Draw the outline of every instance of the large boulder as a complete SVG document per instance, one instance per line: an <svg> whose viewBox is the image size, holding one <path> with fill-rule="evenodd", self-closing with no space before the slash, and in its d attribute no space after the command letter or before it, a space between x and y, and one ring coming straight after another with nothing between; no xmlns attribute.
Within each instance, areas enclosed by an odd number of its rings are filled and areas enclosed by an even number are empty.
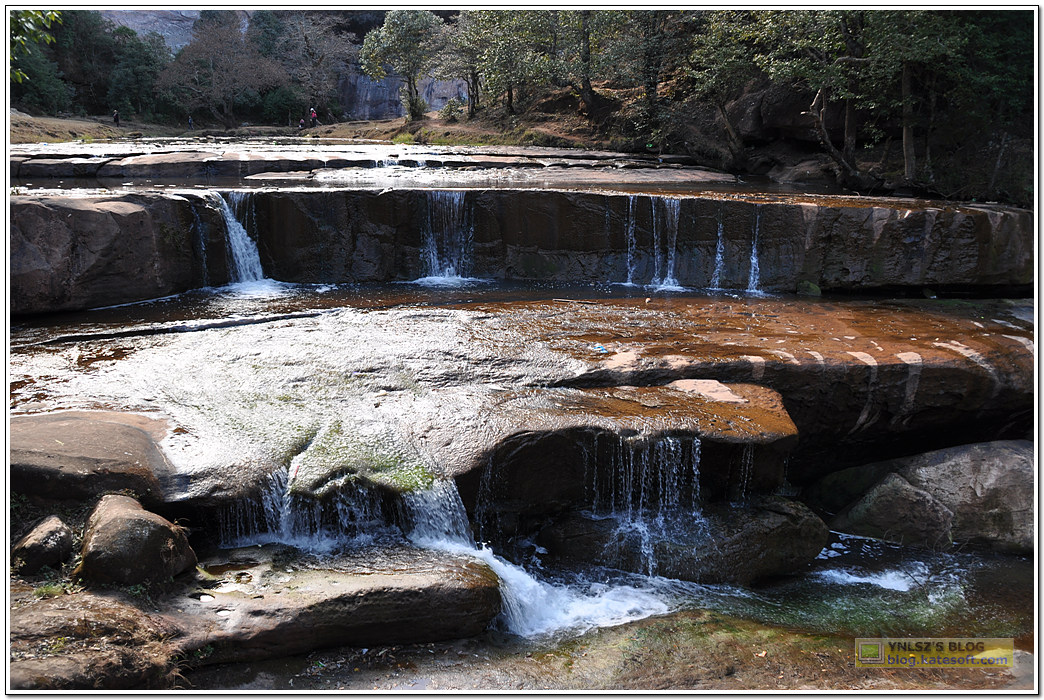
<svg viewBox="0 0 1044 700"><path fill-rule="evenodd" d="M13 565L19 573L27 575L35 574L44 567L59 568L71 557L73 550L73 533L65 523L57 516L52 515L45 518L37 524L22 538L14 546L11 556Z"/></svg>
<svg viewBox="0 0 1044 700"><path fill-rule="evenodd" d="M1033 445L1030 441L1013 440L965 445L860 467L832 477L832 481L842 480L844 475L857 472L886 475L831 521L832 527L842 531L931 546L946 546L952 541L985 544L999 550L1029 553L1033 551L1035 474Z"/></svg>
<svg viewBox="0 0 1044 700"><path fill-rule="evenodd" d="M819 554L830 539L829 528L813 513L800 503L779 497L763 497L746 504L730 503L709 504L696 514L676 513L676 519L666 523L630 521L625 514L594 518L584 514L571 514L541 531L536 542L546 549L550 560L602 565L703 583L727 583L745 585L762 578L794 573L806 566Z"/></svg>
<svg viewBox="0 0 1044 700"><path fill-rule="evenodd" d="M500 612L499 579L486 565L469 557L405 548L382 548L378 557L363 551L328 558L321 563L311 562L290 549L256 548L226 551L220 564L205 563L209 571L218 571L219 581L211 581L208 587L182 591L158 601L167 618L185 632L177 644L186 651L208 647L211 651L203 661L209 663L282 657L329 646L419 643L472 636L482 633ZM297 557L293 566L285 565L288 556Z"/></svg>
<svg viewBox="0 0 1044 700"><path fill-rule="evenodd" d="M159 297L185 291L215 281L219 274L208 275L206 267L224 265L224 227L215 211L209 211L197 197L150 194L128 194L101 196L22 195L10 197L10 311L16 315L91 308Z"/></svg>
<svg viewBox="0 0 1044 700"><path fill-rule="evenodd" d="M163 501L162 480L169 477L173 470L155 442L162 422L140 416L110 412L63 412L59 413L13 417L10 421L10 485L12 492L49 500L87 500L108 492L122 491L134 494L145 502L155 504Z"/></svg>
<svg viewBox="0 0 1044 700"><path fill-rule="evenodd" d="M883 539L908 545L935 548L948 548L952 543L953 512L946 507L925 490L915 487L898 474L889 473L860 499L830 521L830 526L838 531Z"/></svg>
<svg viewBox="0 0 1044 700"><path fill-rule="evenodd" d="M78 576L96 582L132 585L150 581L161 581L193 569L196 564L196 556L189 544L183 529L156 514L145 510L135 499L120 495L106 495L101 499L88 520L82 551L82 560L76 572Z"/></svg>

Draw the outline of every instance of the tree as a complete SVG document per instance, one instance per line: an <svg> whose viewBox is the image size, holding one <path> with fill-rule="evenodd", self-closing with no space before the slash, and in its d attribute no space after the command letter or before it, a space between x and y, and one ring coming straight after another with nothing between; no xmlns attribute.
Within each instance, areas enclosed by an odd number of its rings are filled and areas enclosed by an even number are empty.
<svg viewBox="0 0 1044 700"><path fill-rule="evenodd" d="M718 111L726 130L729 151L735 161L741 160L744 144L726 109L727 103L738 96L743 87L761 72L754 61L754 25L748 11L722 10L704 13L702 28L693 35L691 52L689 58L688 72L693 84L692 91L695 97L710 101Z"/></svg>
<svg viewBox="0 0 1044 700"><path fill-rule="evenodd" d="M432 69L440 48L438 44L441 34L442 21L429 10L394 10L387 13L382 26L367 33L360 52L363 71L372 78L383 79L387 74L385 66L389 66L403 78L406 92L402 97L408 120L422 118L427 106L419 95L418 84L423 75Z"/></svg>
<svg viewBox="0 0 1044 700"><path fill-rule="evenodd" d="M29 44L27 51L19 57L19 69L23 78L12 83L11 88L12 103L17 103L25 108L38 110L56 116L59 111L69 109L72 104L72 89L61 79L61 75L56 63L48 59L42 47L36 44Z"/></svg>
<svg viewBox="0 0 1044 700"><path fill-rule="evenodd" d="M193 40L180 51L175 59L159 76L158 85L160 89L168 91L183 111L189 113L205 110L230 129L238 122L236 111L259 104L262 91L287 83L286 73L278 63L261 55L256 46L246 38L241 30L238 16L233 12L221 13L212 12L194 27Z"/></svg>
<svg viewBox="0 0 1044 700"><path fill-rule="evenodd" d="M18 68L15 63L18 57L28 55L35 46L52 43L56 41L50 31L52 25L62 23L61 12L52 10L47 11L39 10L12 10L10 14L10 54L12 62L10 69L10 78L12 82L21 83L27 78L27 74Z"/></svg>
<svg viewBox="0 0 1044 700"><path fill-rule="evenodd" d="M469 118L474 118L479 105L482 75L485 63L486 34L480 11L462 10L454 22L445 29L446 35L442 43L443 51L437 62L437 74L444 79L462 78L467 84L467 113Z"/></svg>
<svg viewBox="0 0 1044 700"><path fill-rule="evenodd" d="M350 33L342 33L337 30L339 19L327 12L297 11L288 14L282 22L282 31L276 43L276 56L284 66L292 81L298 86L310 105L320 109L328 104L334 97L340 74L346 71L348 62L355 58L357 52L352 43L354 35Z"/></svg>
<svg viewBox="0 0 1044 700"><path fill-rule="evenodd" d="M63 11L61 24L54 29L55 42L50 49L64 80L74 89L74 100L86 113L97 114L108 113L112 111L108 102L109 81L116 62L116 42L113 36L114 25L96 11Z"/></svg>
<svg viewBox="0 0 1044 700"><path fill-rule="evenodd" d="M161 35L152 31L142 39L132 30L126 27L118 27L113 33L116 45L116 63L110 78L107 99L110 106L125 112L152 116L156 105L156 83L160 73L172 59L170 51Z"/></svg>

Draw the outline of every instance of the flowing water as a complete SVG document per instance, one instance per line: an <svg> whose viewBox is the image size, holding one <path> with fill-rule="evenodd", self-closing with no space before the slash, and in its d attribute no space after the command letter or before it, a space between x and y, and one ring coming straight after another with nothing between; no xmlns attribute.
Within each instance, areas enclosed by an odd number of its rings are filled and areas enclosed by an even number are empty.
<svg viewBox="0 0 1044 700"><path fill-rule="evenodd" d="M427 273L419 289L290 285L266 279L250 232L250 194L211 198L226 220L233 284L164 300L42 319L11 330L11 403L15 414L62 409L114 408L168 416L176 427L162 445L184 481L226 485L254 481L257 492L234 502L218 516L217 539L226 547L282 542L312 554L410 544L426 549L470 556L488 565L500 579L503 610L498 623L504 631L528 639L545 639L694 608L712 609L774 625L851 636L904 635L1014 636L1023 648L1032 644L1032 560L967 553L931 553L838 535L807 571L753 588L688 583L661 577L653 542L671 539L675 522L699 529L701 445L697 438L614 437L606 464L586 469L591 518L611 519L622 537L638 537L643 555L640 574L593 566L577 571L542 564L539 554L515 560L473 537L474 528L453 480L445 478L417 438L393 443L389 449L425 481L392 502L380 491L337 469L389 436L420 434L415 422L454 414L510 387L529 386L575 375L580 365L513 331L510 307L500 317L492 310L503 297L528 299L539 310L549 297L613 296L609 290L513 290L494 285L471 286L473 233L465 191L431 191L424 230ZM646 197L651 208L653 291L681 291L675 276L680 198ZM627 214L627 286L638 285L637 196L630 195ZM748 293L760 296L758 249L761 211L754 208ZM719 288L724 269L723 223L719 220L712 287ZM751 472L752 451L742 459L742 501ZM509 360L498 353L507 342L521 359ZM703 304L698 296L678 297L679 304ZM485 310L468 308L472 301L486 302Z"/></svg>

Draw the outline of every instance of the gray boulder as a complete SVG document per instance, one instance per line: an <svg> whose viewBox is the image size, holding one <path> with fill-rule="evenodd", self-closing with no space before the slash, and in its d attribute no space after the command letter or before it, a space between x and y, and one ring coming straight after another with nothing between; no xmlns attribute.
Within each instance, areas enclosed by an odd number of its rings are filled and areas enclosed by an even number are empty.
<svg viewBox="0 0 1044 700"><path fill-rule="evenodd" d="M773 496L760 498L748 504L728 503L708 504L703 509L703 518L680 519L662 528L632 527L614 518L594 518L581 514L572 514L543 530L536 541L548 551L548 559L574 563L590 563L703 583L728 583L745 585L762 578L796 572L813 560L830 539L829 529L817 516L800 503Z"/></svg>
<svg viewBox="0 0 1044 700"><path fill-rule="evenodd" d="M935 547L957 541L984 544L999 550L1026 553L1033 552L1034 513L1033 498L1035 490L1033 445L1030 441L1012 440L966 445L860 467L863 473L886 473L884 477L831 521L831 526L840 531Z"/></svg>
<svg viewBox="0 0 1044 700"><path fill-rule="evenodd" d="M29 575L36 573L45 567L59 568L71 557L73 550L73 533L59 517L52 515L45 518L33 527L31 531L17 542L12 551L12 561L19 573Z"/></svg>
<svg viewBox="0 0 1044 700"><path fill-rule="evenodd" d="M91 581L130 585L151 581L160 581L193 569L198 561L182 529L158 515L145 510L134 498L118 495L107 495L102 498L89 518L82 551L82 561L75 574Z"/></svg>

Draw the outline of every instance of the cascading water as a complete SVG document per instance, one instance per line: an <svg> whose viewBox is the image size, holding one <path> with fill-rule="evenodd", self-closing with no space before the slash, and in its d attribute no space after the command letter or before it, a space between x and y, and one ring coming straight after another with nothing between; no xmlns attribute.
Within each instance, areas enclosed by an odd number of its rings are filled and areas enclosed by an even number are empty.
<svg viewBox="0 0 1044 700"><path fill-rule="evenodd" d="M228 200L219 195L214 195L214 201L221 212L226 225L227 237L227 247L231 261L230 270L231 282L236 283L259 281L265 279L256 243L251 239L247 231L236 215L236 210L243 210L249 193L234 191L227 194Z"/></svg>
<svg viewBox="0 0 1044 700"><path fill-rule="evenodd" d="M755 214L752 232L752 244L750 262L750 270L747 291L749 293L760 294L760 275L758 255L758 240L760 232L761 205L755 205Z"/></svg>
<svg viewBox="0 0 1044 700"><path fill-rule="evenodd" d="M719 211L717 226L717 235L715 257L715 263L710 285L711 290L721 290L721 278L724 271L724 256L725 252L724 243L724 225Z"/></svg>
<svg viewBox="0 0 1044 700"><path fill-rule="evenodd" d="M680 198L658 197L652 200L652 220L654 240L654 253L655 275L650 284L660 290L678 290L683 289L679 284L674 273L680 211ZM662 214L657 213L657 209L662 209ZM661 277L661 269L665 270Z"/></svg>
<svg viewBox="0 0 1044 700"><path fill-rule="evenodd" d="M626 233L627 237L627 277L626 284L630 286L634 286L634 276L636 260L636 243L635 230L636 226L635 203L637 195L628 195L628 213Z"/></svg>
<svg viewBox="0 0 1044 700"><path fill-rule="evenodd" d="M427 223L425 238L424 260L427 276L417 282L433 284L459 284L466 281L472 266L473 231L466 205L466 191L435 190L427 193L428 200Z"/></svg>
<svg viewBox="0 0 1044 700"><path fill-rule="evenodd" d="M593 515L598 518L613 518L617 523L618 544L628 545L637 537L641 571L648 575L656 575L658 567L654 547L655 542L670 541L679 535L691 539L694 532L699 535L706 534L706 522L701 509L699 483L699 472L701 445L699 437L683 440L677 437L664 436L657 439L615 437L609 448L609 469L600 471L596 465L589 465L589 485Z"/></svg>

